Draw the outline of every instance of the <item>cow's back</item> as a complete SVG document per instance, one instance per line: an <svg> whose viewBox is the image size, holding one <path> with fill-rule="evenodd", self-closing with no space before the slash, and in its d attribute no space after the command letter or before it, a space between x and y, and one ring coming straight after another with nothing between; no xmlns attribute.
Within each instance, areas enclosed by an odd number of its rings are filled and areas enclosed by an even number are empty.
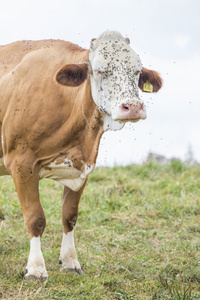
<svg viewBox="0 0 200 300"><path fill-rule="evenodd" d="M38 50L44 50L43 52L45 56L48 56L48 52L53 52L52 49L56 52L58 60L62 60L64 54L65 60L68 56L69 60L78 58L77 60L81 59L85 54L89 50L86 50L72 43L66 41L60 40L40 40L38 41L19 41L6 45L0 46L0 79L4 75L12 71L23 59L26 55ZM83 55L80 55L81 51Z"/></svg>

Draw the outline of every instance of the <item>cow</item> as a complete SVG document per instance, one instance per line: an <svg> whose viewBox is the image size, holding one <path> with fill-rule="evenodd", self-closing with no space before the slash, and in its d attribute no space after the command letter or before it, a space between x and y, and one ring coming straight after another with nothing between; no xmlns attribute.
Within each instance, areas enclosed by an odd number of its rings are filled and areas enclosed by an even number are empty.
<svg viewBox="0 0 200 300"><path fill-rule="evenodd" d="M46 280L48 275L41 249L41 238L45 228L46 220L39 198L39 181L44 178L50 178L63 184L64 188L62 210L63 233L59 261L62 265L61 271L69 270L78 273L82 273L81 267L78 260L74 243L74 230L78 215L78 204L89 174L94 170L101 136L106 130L120 130L126 122L135 122L146 118L146 108L139 96L138 86L142 91L158 92L162 85L162 79L157 72L143 67L140 58L130 46L130 40L115 31L106 31L97 38L92 40L89 49L84 49L72 43L60 40L20 41L6 45L0 46L0 113L1 135L0 162L0 175L12 175L22 210L25 222L30 238L30 251L26 268L25 280L37 279Z"/></svg>

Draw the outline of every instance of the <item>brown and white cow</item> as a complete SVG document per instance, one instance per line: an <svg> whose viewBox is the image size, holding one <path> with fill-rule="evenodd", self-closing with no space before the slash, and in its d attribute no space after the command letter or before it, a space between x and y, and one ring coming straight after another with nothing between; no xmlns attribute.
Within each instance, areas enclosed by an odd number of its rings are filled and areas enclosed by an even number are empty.
<svg viewBox="0 0 200 300"><path fill-rule="evenodd" d="M69 269L81 273L81 268L77 258L73 236L78 214L78 204L89 174L94 170L101 136L107 129L114 130L121 129L127 121L135 122L146 117L145 105L139 98L138 85L143 91L146 81L156 93L162 86L162 80L157 72L142 68L141 60L129 45L130 41L119 33L114 31L109 31L100 35L97 39L93 39L89 50L83 49L78 46L68 42L57 40L29 41L17 42L0 47L0 120L1 128L0 175L6 175L10 174L13 178L30 238L30 252L26 269L26 279L43 278L48 277L41 249L41 237L45 228L46 220L39 198L38 181L43 178L51 178L63 184L64 190L62 211L63 235L60 256L63 270Z"/></svg>

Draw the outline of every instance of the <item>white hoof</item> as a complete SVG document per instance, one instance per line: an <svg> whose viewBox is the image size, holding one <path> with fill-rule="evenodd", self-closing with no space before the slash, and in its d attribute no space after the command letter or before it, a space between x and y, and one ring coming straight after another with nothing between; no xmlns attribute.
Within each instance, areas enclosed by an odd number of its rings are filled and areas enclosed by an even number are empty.
<svg viewBox="0 0 200 300"><path fill-rule="evenodd" d="M60 269L61 273L63 271L68 272L72 272L80 274L84 273L83 272L79 263L77 259L74 259L70 257L68 257L67 260L61 261L63 260L59 260L59 263L62 263L62 268Z"/></svg>
<svg viewBox="0 0 200 300"><path fill-rule="evenodd" d="M43 281L44 281L48 278L48 274L44 265L33 265L33 264L30 266L27 265L26 270L25 279L28 280L35 280L39 279Z"/></svg>
<svg viewBox="0 0 200 300"><path fill-rule="evenodd" d="M76 269L66 268L62 268L61 267L60 272L73 273L76 275L81 274L85 273L81 270L83 269Z"/></svg>
<svg viewBox="0 0 200 300"><path fill-rule="evenodd" d="M26 281L39 280L42 282L44 282L48 280L48 276L46 277L37 277L34 275L29 275L28 272L25 276L25 279Z"/></svg>

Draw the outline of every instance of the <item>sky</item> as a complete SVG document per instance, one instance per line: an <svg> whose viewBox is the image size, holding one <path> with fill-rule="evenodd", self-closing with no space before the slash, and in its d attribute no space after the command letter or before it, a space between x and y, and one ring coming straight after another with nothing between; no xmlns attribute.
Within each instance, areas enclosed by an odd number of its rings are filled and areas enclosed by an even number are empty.
<svg viewBox="0 0 200 300"><path fill-rule="evenodd" d="M152 94L140 92L140 96L144 101L147 107L147 119L133 124L127 123L121 131L107 132L102 137L97 163L100 166L124 165L134 163L140 163L147 160L148 153L152 152L163 155L169 158L177 158L186 160L188 149L192 149L193 154L195 159L200 162L200 140L199 136L200 126L200 101L199 97L200 81L199 71L200 67L200 40L199 36L200 26L200 0L194 0L119 0L75 0L71 1L65 0L0 0L1 7L0 14L0 44L5 44L20 40L57 39L62 39L76 43L83 47L88 48L91 40L106 30L116 30L129 37L131 41L131 47L139 54L144 67L158 71L163 79L163 87L158 93Z"/></svg>

